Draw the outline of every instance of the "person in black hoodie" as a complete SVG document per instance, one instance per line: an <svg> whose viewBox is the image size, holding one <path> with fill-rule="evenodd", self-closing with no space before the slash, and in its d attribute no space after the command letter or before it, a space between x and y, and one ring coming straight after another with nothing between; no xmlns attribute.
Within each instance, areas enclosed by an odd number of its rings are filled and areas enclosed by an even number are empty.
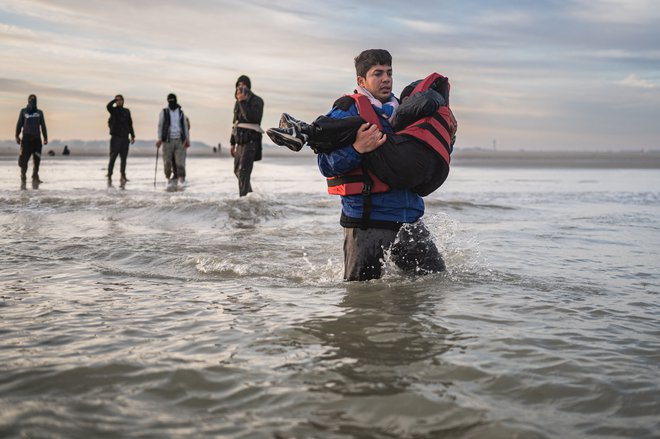
<svg viewBox="0 0 660 439"><path fill-rule="evenodd" d="M262 135L263 131L260 126L263 114L264 101L251 91L251 82L248 76L243 75L238 78L236 83L234 112L232 132L230 140L231 147L230 152L234 160L234 173L238 180L240 198L252 191L250 180L254 161L261 160L262 152Z"/></svg>
<svg viewBox="0 0 660 439"><path fill-rule="evenodd" d="M135 135L130 110L124 107L124 97L120 94L108 103L106 107L110 115L108 122L111 137L110 142L110 156L107 175L108 185L112 184L112 176L115 162L118 155L120 156L120 166L121 178L120 183L122 186L128 181L126 177L126 164L129 148L129 134L131 144L135 143Z"/></svg>
<svg viewBox="0 0 660 439"><path fill-rule="evenodd" d="M16 127L16 141L21 147L18 163L21 170L21 181L23 186L26 181L26 176L29 160L32 155L33 161L33 166L32 181L37 184L41 182L39 175L39 171L42 148L42 142L41 137L43 134L43 144L48 144L48 139L46 126L43 112L37 108L37 96L31 93L28 98L28 105L20 111ZM21 131L23 136L21 140Z"/></svg>

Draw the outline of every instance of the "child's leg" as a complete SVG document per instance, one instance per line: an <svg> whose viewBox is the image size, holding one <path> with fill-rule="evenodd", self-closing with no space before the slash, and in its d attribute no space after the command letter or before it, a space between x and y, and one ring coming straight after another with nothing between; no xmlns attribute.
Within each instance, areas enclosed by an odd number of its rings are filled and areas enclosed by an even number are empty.
<svg viewBox="0 0 660 439"><path fill-rule="evenodd" d="M324 153L333 151L351 144L355 141L358 128L366 122L360 116L353 116L341 119L337 119L324 116L319 116L313 123L309 125L307 130L303 129L303 132L309 136L307 142L316 153Z"/></svg>
<svg viewBox="0 0 660 439"><path fill-rule="evenodd" d="M295 151L299 151L306 142L317 153L323 153L332 151L353 143L359 127L366 122L358 116L354 116L342 119L337 119L321 116L310 124L300 121L287 114L283 114L281 119L279 128L271 128L267 130L267 134L276 145L286 146Z"/></svg>

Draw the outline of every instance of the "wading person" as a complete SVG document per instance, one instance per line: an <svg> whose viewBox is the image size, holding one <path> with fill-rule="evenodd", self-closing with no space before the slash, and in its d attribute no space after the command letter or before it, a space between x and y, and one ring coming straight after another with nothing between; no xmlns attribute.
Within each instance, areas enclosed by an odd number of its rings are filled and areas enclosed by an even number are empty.
<svg viewBox="0 0 660 439"><path fill-rule="evenodd" d="M109 187L112 183L112 178L115 162L118 155L120 158L120 171L121 175L120 184L123 187L128 180L126 176L126 165L129 148L129 144L135 143L135 135L130 110L124 107L124 99L122 95L116 95L114 99L109 102L106 107L110 115L108 122L111 137L110 142L110 155L107 173L107 182Z"/></svg>
<svg viewBox="0 0 660 439"><path fill-rule="evenodd" d="M37 99L36 95L32 94L28 96L28 103L26 107L20 110L15 133L16 141L20 146L20 153L18 163L21 170L21 186L25 188L28 163L31 156L33 160L32 182L37 185L42 182L39 177L39 172L42 148L42 134L43 136L43 144L48 144L48 138L46 125L43 111L37 108Z"/></svg>
<svg viewBox="0 0 660 439"><path fill-rule="evenodd" d="M163 144L162 156L165 176L168 181L168 187L174 187L177 183L177 178L179 184L184 184L186 175L185 164L185 150L189 145L189 137L188 128L182 108L178 103L176 95L170 93L167 98L168 106L162 110L159 117L158 130L158 140L156 144L157 149ZM176 167L176 178L170 179L175 165Z"/></svg>
<svg viewBox="0 0 660 439"><path fill-rule="evenodd" d="M251 91L251 82L248 76L241 75L236 82L235 99L232 132L230 141L231 147L230 152L234 160L234 173L238 179L239 189L239 196L244 196L253 191L250 180L254 162L260 160L262 155L262 135L263 131L260 126L262 118L264 103L262 99Z"/></svg>
<svg viewBox="0 0 660 439"><path fill-rule="evenodd" d="M341 195L342 209L340 224L344 229L344 278L349 281L375 279L381 276L385 251L388 250L394 263L406 272L424 274L440 272L445 269L444 262L429 232L420 220L424 213L424 203L421 197L410 189L397 189L389 187L374 175L367 172L364 166L364 155L378 148L384 143L383 134L389 135L393 134L392 122L398 107L398 101L392 94L392 57L385 49L370 49L362 52L355 59L357 86L354 95L345 96L337 100L327 116L331 118L342 119L359 115L357 95L367 97L379 121L380 129L371 128L358 130L353 142L333 151L318 154L317 160L320 171L328 180L328 193Z"/></svg>

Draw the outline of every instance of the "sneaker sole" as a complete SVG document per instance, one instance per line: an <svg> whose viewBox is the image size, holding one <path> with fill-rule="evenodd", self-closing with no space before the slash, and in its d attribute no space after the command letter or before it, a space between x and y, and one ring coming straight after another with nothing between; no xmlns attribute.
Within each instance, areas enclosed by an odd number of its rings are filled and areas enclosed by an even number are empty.
<svg viewBox="0 0 660 439"><path fill-rule="evenodd" d="M301 140L296 137L285 134L270 129L267 130L267 134L274 143L281 146L285 146L293 151L297 152L301 150L303 146Z"/></svg>

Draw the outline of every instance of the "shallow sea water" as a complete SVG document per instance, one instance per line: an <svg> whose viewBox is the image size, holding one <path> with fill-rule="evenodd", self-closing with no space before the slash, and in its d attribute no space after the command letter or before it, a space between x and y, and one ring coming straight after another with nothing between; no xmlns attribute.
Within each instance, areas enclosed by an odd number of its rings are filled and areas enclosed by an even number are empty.
<svg viewBox="0 0 660 439"><path fill-rule="evenodd" d="M252 195L239 200L230 158L188 158L189 185L181 192L165 192L161 173L154 189L154 158L129 157L127 190L104 187L105 158L50 158L43 161L40 188L20 191L15 158L0 160L0 432L0 437L99 438L227 437L234 438L660 438L660 265L660 172L652 170L455 167L444 187L427 198L426 221L445 257L447 273L423 277L406 277L389 264L383 279L362 283L343 283L339 200L326 195L312 156L268 155L254 167Z"/></svg>

